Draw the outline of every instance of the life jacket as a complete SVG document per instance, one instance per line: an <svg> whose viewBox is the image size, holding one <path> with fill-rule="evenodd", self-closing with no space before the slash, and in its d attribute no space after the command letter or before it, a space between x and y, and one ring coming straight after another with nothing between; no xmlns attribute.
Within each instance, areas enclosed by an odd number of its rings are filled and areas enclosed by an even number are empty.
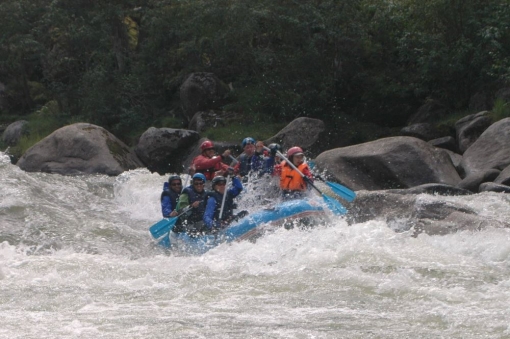
<svg viewBox="0 0 510 339"><path fill-rule="evenodd" d="M197 208L192 208L190 215L186 214L185 219L190 223L201 221L205 210L205 206L207 193L205 190L200 193L196 192L190 185L183 190L181 194L187 193L189 202L190 206L191 204L197 201L201 202Z"/></svg>
<svg viewBox="0 0 510 339"><path fill-rule="evenodd" d="M251 168L251 158L253 157L249 157L244 153L242 153L239 157L239 173L241 176L245 176L250 172Z"/></svg>
<svg viewBox="0 0 510 339"><path fill-rule="evenodd" d="M280 187L282 190L291 191L303 191L307 189L306 183L300 174L296 171L284 161L281 164ZM302 174L304 170L309 166L304 162L297 167Z"/></svg>
<svg viewBox="0 0 510 339"><path fill-rule="evenodd" d="M177 199L179 199L179 197L180 193L177 193L170 189L167 182L166 181L163 185L163 192L161 192L160 202L161 201L163 201L163 197L165 197L165 196L170 198L170 202L172 205L172 207L174 210L176 205L177 207Z"/></svg>
<svg viewBox="0 0 510 339"><path fill-rule="evenodd" d="M204 174L207 180L212 180L214 178L215 174L215 172L219 169L213 168L208 168L210 169L200 170L195 170L195 173L200 173Z"/></svg>
<svg viewBox="0 0 510 339"><path fill-rule="evenodd" d="M234 202L234 197L226 191L227 196L225 198L225 202L224 206L221 220L227 220L232 217L233 211L236 207L236 204ZM207 201L210 196L214 198L216 202L216 206L214 215L213 220L220 220L219 218L223 196L222 194L216 191L208 192Z"/></svg>

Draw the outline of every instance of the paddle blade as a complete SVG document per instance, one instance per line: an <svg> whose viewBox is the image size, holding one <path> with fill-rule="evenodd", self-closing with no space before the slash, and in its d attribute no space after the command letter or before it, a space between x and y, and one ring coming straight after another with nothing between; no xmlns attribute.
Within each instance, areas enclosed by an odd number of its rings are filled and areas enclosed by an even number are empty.
<svg viewBox="0 0 510 339"><path fill-rule="evenodd" d="M158 245L163 247L166 248L170 248L171 246L170 238L168 232L158 243Z"/></svg>
<svg viewBox="0 0 510 339"><path fill-rule="evenodd" d="M173 227L175 224L178 218L176 217L175 217L167 219L163 219L157 223L151 226L149 230L153 238L157 239L169 232Z"/></svg>
<svg viewBox="0 0 510 339"><path fill-rule="evenodd" d="M346 187L337 183L327 181L326 184L331 188L333 192L349 202L351 202L355 199L356 195L353 191Z"/></svg>
<svg viewBox="0 0 510 339"><path fill-rule="evenodd" d="M333 198L330 197L324 194L323 193L323 198L325 202L328 207L334 214L339 215L343 215L347 213L347 211L345 207L339 202Z"/></svg>

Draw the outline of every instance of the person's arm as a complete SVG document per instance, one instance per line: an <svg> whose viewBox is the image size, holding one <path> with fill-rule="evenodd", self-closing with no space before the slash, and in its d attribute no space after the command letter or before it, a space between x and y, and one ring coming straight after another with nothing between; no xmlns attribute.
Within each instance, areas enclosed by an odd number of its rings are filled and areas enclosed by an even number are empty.
<svg viewBox="0 0 510 339"><path fill-rule="evenodd" d="M176 210L180 210L183 208L187 207L189 204L189 197L187 193L182 193L179 197L176 208Z"/></svg>
<svg viewBox="0 0 510 339"><path fill-rule="evenodd" d="M228 194L232 195L234 198L240 194L243 189L242 183L240 179L237 177L233 177L232 180L232 188L231 186L228 190Z"/></svg>
<svg viewBox="0 0 510 339"><path fill-rule="evenodd" d="M170 197L168 196L163 196L161 200L162 213L164 218L168 218L173 210Z"/></svg>
<svg viewBox="0 0 510 339"><path fill-rule="evenodd" d="M207 229L212 230L213 227L217 227L219 226L219 222L214 221L214 214L216 207L216 201L213 197L209 197L207 201L206 206L205 212L203 217L203 221L207 228Z"/></svg>
<svg viewBox="0 0 510 339"><path fill-rule="evenodd" d="M193 164L194 168L196 171L205 170L210 168L214 168L217 164L221 163L222 159L221 156L215 156L211 158L208 158L202 155L200 155L194 159Z"/></svg>
<svg viewBox="0 0 510 339"><path fill-rule="evenodd" d="M313 183L314 179L313 181L313 176L307 164L303 169L302 172L304 176L306 176L309 180L309 181Z"/></svg>
<svg viewBox="0 0 510 339"><path fill-rule="evenodd" d="M240 162L238 158L238 161L233 168L234 168L234 172L236 175L239 174L240 168Z"/></svg>

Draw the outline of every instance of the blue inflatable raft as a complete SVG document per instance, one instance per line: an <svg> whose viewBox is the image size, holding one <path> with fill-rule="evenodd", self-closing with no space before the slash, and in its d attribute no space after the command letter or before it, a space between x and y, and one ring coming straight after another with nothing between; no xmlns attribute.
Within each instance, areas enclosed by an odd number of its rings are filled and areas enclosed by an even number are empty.
<svg viewBox="0 0 510 339"><path fill-rule="evenodd" d="M265 227L269 226L282 224L291 220L313 216L326 216L323 206L318 201L300 199L283 202L271 208L261 210L250 214L229 226L229 227L215 234L208 234L197 236L191 236L185 233L176 233L171 231L169 237L166 237L166 241L159 242L160 245L180 253L195 254L202 254L222 243L235 241L239 241L257 237L263 232Z"/></svg>

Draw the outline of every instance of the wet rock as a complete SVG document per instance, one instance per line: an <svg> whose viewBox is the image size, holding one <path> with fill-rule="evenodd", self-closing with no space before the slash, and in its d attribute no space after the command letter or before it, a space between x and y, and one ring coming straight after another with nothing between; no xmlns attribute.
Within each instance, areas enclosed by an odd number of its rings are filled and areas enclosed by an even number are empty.
<svg viewBox="0 0 510 339"><path fill-rule="evenodd" d="M458 148L461 154L463 154L479 137L491 124L492 122L488 115L489 111L484 111L476 114L470 115L463 118L456 122L455 125L456 132L458 144Z"/></svg>
<svg viewBox="0 0 510 339"><path fill-rule="evenodd" d="M479 188L479 192L495 192L506 193L510 193L510 186L488 182L490 183L485 183L481 184Z"/></svg>
<svg viewBox="0 0 510 339"><path fill-rule="evenodd" d="M300 146L305 151L311 151L315 143L319 141L324 136L325 126L324 122L321 120L303 117L294 120L272 137L264 141L267 146L271 143L277 143L281 145L283 150L289 149L294 146Z"/></svg>
<svg viewBox="0 0 510 339"><path fill-rule="evenodd" d="M128 170L144 166L134 152L112 134L101 127L86 123L78 123L60 128L27 150L16 164L22 169L29 172L40 172L55 173L67 175L90 174L104 174L114 176Z"/></svg>
<svg viewBox="0 0 510 339"><path fill-rule="evenodd" d="M488 170L477 172L470 175L463 179L457 186L458 187L475 193L479 191L479 187L481 183L491 182L498 177L501 171L494 169L488 169Z"/></svg>

